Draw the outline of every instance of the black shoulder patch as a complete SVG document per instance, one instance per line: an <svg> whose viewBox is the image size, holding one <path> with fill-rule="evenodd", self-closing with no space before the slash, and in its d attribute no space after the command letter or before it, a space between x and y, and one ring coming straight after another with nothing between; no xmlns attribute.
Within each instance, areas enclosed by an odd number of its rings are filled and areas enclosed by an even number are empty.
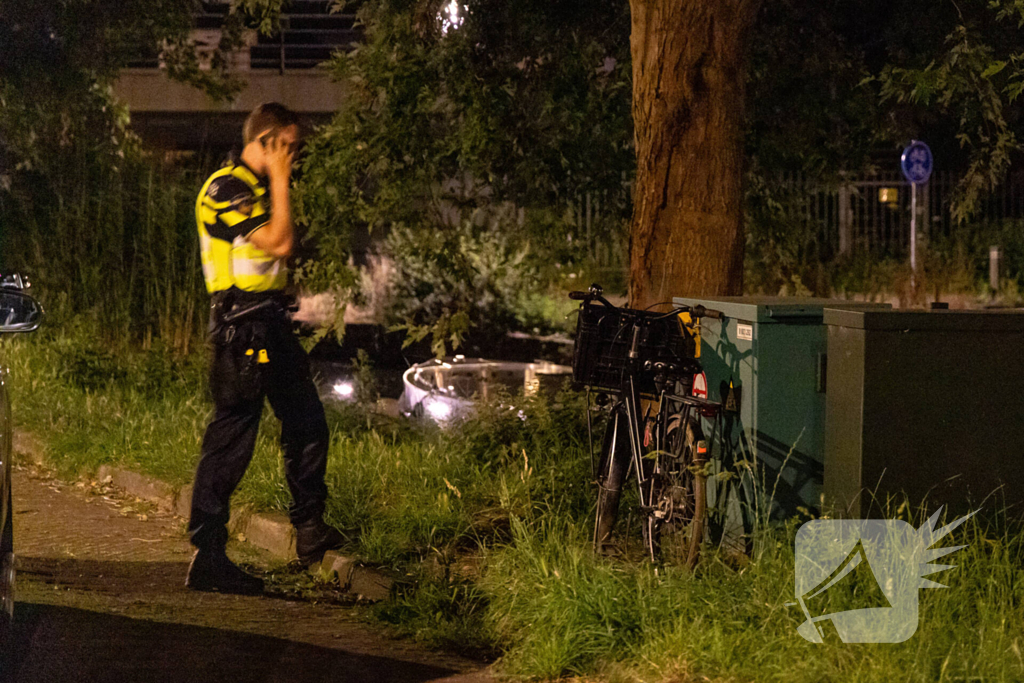
<svg viewBox="0 0 1024 683"><path fill-rule="evenodd" d="M253 196L253 191L250 186L240 179L231 175L226 175L217 178L210 183L207 192L208 196L215 202L221 202L232 201Z"/></svg>

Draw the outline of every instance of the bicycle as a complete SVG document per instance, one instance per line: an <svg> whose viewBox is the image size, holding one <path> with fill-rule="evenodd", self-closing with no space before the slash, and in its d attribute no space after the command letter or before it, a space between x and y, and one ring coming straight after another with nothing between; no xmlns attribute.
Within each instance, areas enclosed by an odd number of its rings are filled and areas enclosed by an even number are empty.
<svg viewBox="0 0 1024 683"><path fill-rule="evenodd" d="M570 292L570 299L581 301L573 352L573 383L588 390L588 428L592 471L599 487L593 542L596 551L607 554L614 551L613 533L624 483L630 474L635 474L645 551L652 563L665 560L669 554L661 539L667 532L681 537L674 547L680 564L692 569L697 562L705 533L707 514L707 444L702 427L702 417L713 421L712 438L718 427L722 404L708 400L702 366L696 357L696 338L679 317L686 313L696 325L702 317L721 319L723 313L700 306L679 306L666 313L616 307L603 297L601 286L593 284L587 292ZM590 391L598 390L597 405L610 411L599 464L594 463ZM698 377L703 381L703 396L694 388Z"/></svg>

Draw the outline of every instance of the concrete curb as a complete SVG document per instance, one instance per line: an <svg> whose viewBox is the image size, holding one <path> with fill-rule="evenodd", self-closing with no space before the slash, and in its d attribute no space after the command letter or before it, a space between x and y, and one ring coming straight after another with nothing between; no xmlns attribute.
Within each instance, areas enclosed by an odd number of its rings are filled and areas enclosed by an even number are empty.
<svg viewBox="0 0 1024 683"><path fill-rule="evenodd" d="M228 525L230 532L241 540L265 550L279 559L289 561L297 559L295 548L295 530L284 513L257 513L244 508L233 513ZM187 518L190 510L192 487L188 485L177 488L158 479L135 472L103 464L96 472L95 478L102 482L109 483L136 497L156 505L159 510ZM362 600L375 601L387 598L394 582L391 578L372 568L361 565L355 560L329 550L321 564L311 567L311 572L329 580L336 575L342 588ZM13 434L14 453L27 455L34 464L46 466L43 445L34 435L20 431Z"/></svg>
<svg viewBox="0 0 1024 683"><path fill-rule="evenodd" d="M230 532L244 541L261 548L281 559L289 561L297 559L295 548L295 531L287 516L282 513L255 513L251 509L243 508L232 513L228 526Z"/></svg>
<svg viewBox="0 0 1024 683"><path fill-rule="evenodd" d="M102 464L96 472L96 479L102 482L107 482L128 492L132 495L154 504L161 510L165 512L170 512L184 517L188 516L191 497L191 486L186 486L176 490L165 482L134 472Z"/></svg>
<svg viewBox="0 0 1024 683"><path fill-rule="evenodd" d="M315 571L322 578L326 580L337 580L342 589L351 594L356 595L359 600L378 601L388 598L391 593L394 583L393 579L372 568L361 565L357 560L342 555L336 551L328 551Z"/></svg>

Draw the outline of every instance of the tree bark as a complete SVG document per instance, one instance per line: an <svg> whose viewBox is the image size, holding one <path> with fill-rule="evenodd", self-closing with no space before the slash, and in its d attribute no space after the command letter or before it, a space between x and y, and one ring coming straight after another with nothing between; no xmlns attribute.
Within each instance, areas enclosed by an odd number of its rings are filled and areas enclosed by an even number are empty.
<svg viewBox="0 0 1024 683"><path fill-rule="evenodd" d="M633 88L633 110L638 167L634 191L634 208L630 237L630 305L641 308L679 296L739 295L742 291L744 237L742 227L743 126L746 43L761 0L631 0Z"/></svg>

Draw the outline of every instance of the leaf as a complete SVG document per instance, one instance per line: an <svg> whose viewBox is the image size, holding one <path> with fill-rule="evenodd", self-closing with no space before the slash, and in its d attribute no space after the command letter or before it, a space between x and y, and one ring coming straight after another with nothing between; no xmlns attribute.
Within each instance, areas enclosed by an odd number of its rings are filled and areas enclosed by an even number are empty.
<svg viewBox="0 0 1024 683"><path fill-rule="evenodd" d="M1007 61L994 61L981 73L981 78L988 79L1004 70L1007 65Z"/></svg>
<svg viewBox="0 0 1024 683"><path fill-rule="evenodd" d="M1009 102L1014 102L1024 91L1024 80L1018 80L1007 85L1005 91L1007 95Z"/></svg>

